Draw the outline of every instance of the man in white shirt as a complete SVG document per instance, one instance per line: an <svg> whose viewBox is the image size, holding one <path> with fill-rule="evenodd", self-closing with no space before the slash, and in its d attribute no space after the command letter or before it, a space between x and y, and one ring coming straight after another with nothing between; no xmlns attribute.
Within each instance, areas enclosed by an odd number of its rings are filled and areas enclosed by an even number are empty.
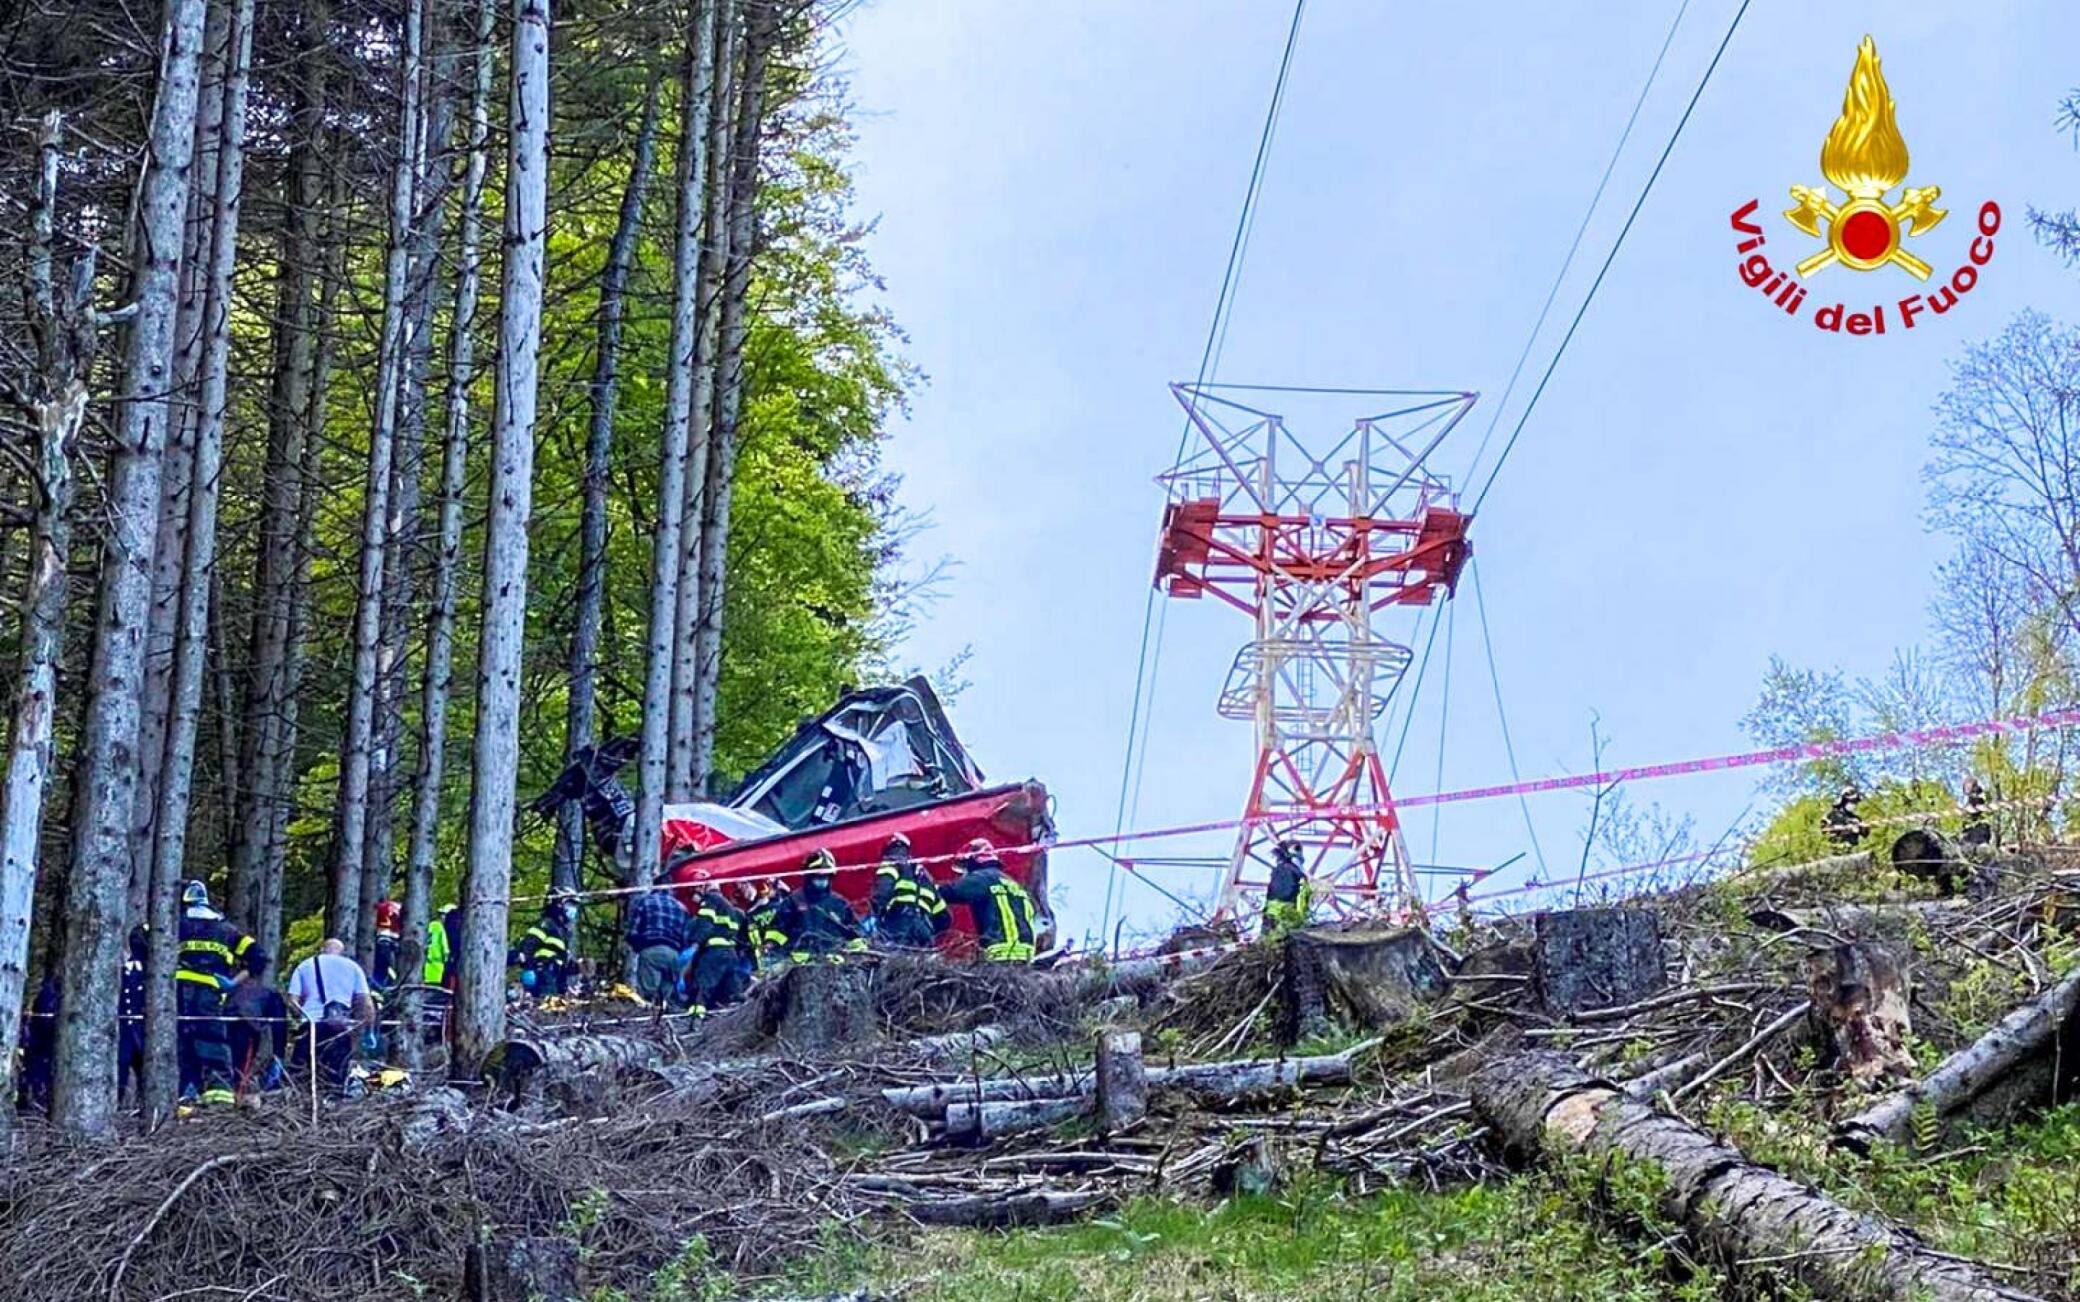
<svg viewBox="0 0 2080 1302"><path fill-rule="evenodd" d="M331 1088L343 1087L357 1034L375 1021L375 1010L367 977L361 967L345 954L342 941L329 938L323 942L320 953L304 960L293 971L285 997L315 1030L317 1064Z"/></svg>

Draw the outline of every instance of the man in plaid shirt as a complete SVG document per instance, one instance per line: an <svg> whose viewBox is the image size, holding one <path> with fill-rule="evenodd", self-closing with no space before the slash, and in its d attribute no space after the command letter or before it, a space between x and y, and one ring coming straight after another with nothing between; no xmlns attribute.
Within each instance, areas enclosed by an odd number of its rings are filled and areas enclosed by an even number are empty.
<svg viewBox="0 0 2080 1302"><path fill-rule="evenodd" d="M637 957L636 988L644 1001L663 1003L674 995L681 951L686 947L690 916L674 894L660 887L653 887L637 896L630 905L625 941Z"/></svg>

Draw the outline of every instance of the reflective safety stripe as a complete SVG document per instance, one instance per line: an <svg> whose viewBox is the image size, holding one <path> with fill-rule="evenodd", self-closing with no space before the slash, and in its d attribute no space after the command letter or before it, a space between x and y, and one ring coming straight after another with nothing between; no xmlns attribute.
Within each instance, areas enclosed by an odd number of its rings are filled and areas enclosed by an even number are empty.
<svg viewBox="0 0 2080 1302"><path fill-rule="evenodd" d="M222 984L218 978L208 974L185 969L180 969L175 974L176 980L189 982L206 986L213 990L218 990L222 989Z"/></svg>
<svg viewBox="0 0 2080 1302"><path fill-rule="evenodd" d="M228 965L235 957L232 948L217 941L202 939L190 939L179 942L179 950L182 955L197 954L219 957Z"/></svg>

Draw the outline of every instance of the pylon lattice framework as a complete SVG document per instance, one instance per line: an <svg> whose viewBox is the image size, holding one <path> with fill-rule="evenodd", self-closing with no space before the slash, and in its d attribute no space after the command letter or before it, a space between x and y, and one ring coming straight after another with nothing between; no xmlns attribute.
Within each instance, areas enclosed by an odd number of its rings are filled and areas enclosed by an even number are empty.
<svg viewBox="0 0 2080 1302"><path fill-rule="evenodd" d="M1170 386L1192 425L1184 459L1157 479L1167 492L1155 584L1171 598L1217 597L1253 618L1256 636L1237 655L1218 700L1221 715L1254 723L1257 757L1220 901L1223 915L1238 916L1266 883L1273 849L1280 840L1301 844L1317 897L1339 915L1425 905L1424 874L1407 853L1373 732L1412 658L1410 647L1378 635L1376 619L1451 595L1470 549L1456 491L1427 462L1476 401L1472 393L1374 390L1301 390L1181 383ZM1280 415L1250 404L1281 395L1332 395L1366 411L1318 451Z"/></svg>

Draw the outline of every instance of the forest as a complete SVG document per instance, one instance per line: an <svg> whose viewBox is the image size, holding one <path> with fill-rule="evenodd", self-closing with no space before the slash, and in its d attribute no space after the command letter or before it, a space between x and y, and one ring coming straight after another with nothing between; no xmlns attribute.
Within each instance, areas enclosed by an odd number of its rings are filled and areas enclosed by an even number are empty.
<svg viewBox="0 0 2080 1302"><path fill-rule="evenodd" d="M12 1026L47 975L62 985L52 1117L61 1130L99 1136L117 1127L116 1013L127 932L149 923L145 1069L137 1103L148 1125L174 1109L174 927L183 883L198 879L267 953L292 960L329 935L365 960L380 899L401 900L404 971L442 905L466 906L462 967L493 974L458 993L455 1069L464 1074L503 1033L503 955L514 895L596 880L576 808L553 822L520 809L587 743L640 737L636 864L655 864L661 801L725 790L799 721L880 667L918 593L899 561L915 530L878 455L888 422L917 381L863 252L847 174L848 102L836 64L834 0L711 0L548 9L543 0L170 0L158 7L30 2L0 18L0 191L9 209L0 267L0 637L13 656L0 848L0 1026ZM13 1095L13 1056L0 1055L0 1098Z"/></svg>

